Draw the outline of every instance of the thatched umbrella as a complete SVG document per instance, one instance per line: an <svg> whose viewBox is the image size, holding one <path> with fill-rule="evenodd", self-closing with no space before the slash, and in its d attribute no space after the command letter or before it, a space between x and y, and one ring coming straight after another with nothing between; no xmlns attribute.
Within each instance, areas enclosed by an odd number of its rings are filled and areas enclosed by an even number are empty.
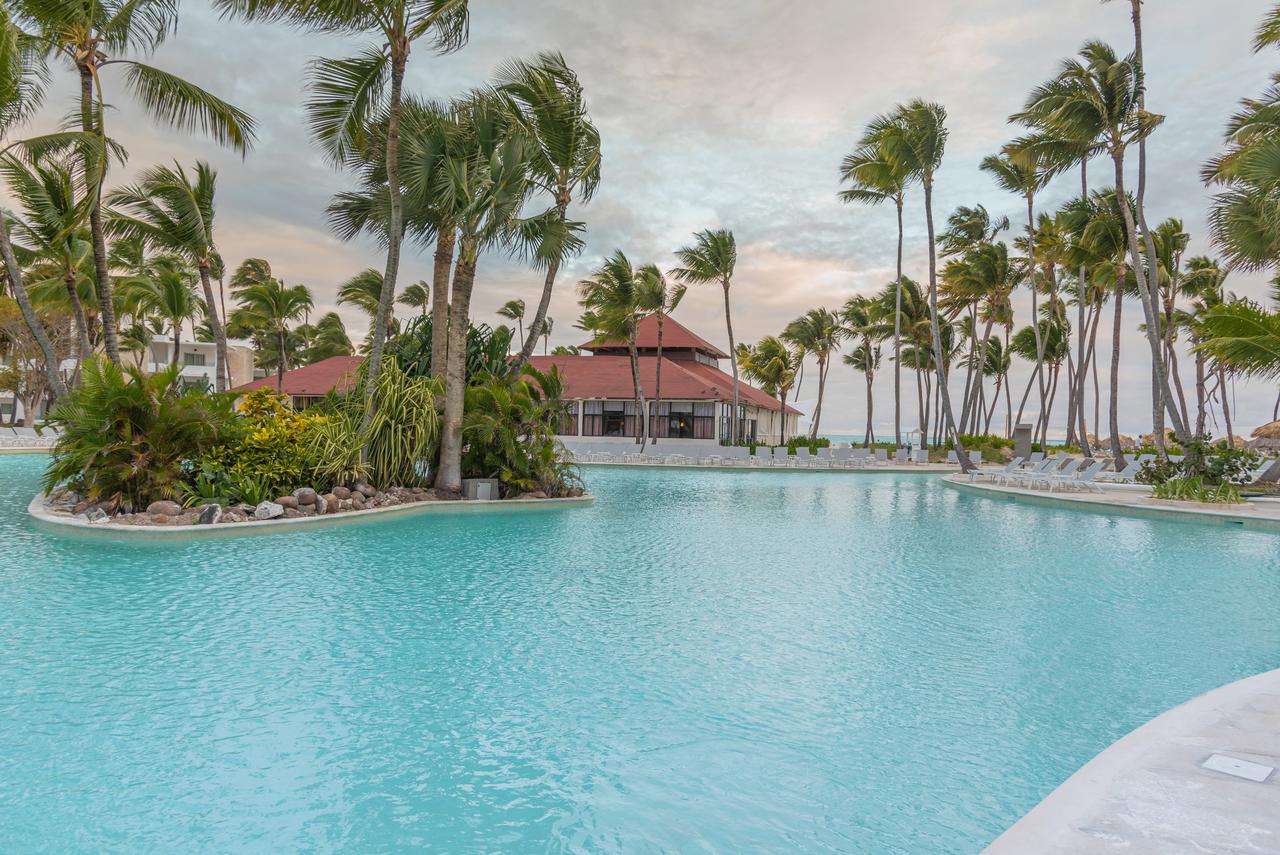
<svg viewBox="0 0 1280 855"><path fill-rule="evenodd" d="M1280 449L1280 420L1261 425L1251 433L1252 439L1248 444L1248 448L1262 450L1275 450Z"/></svg>

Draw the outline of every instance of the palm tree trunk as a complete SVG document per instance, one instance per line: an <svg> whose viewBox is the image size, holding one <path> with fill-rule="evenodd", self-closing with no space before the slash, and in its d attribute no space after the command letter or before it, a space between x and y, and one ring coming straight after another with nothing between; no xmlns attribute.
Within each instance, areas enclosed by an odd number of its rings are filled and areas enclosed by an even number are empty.
<svg viewBox="0 0 1280 855"><path fill-rule="evenodd" d="M865 372L866 378L866 405L867 411L866 430L864 442L864 446L869 448L873 438L873 385L874 373L870 371ZM870 358L870 352L868 352L868 358Z"/></svg>
<svg viewBox="0 0 1280 855"><path fill-rule="evenodd" d="M1205 391L1205 361L1202 353L1198 350L1194 351L1195 358L1196 380L1195 390L1196 394L1196 434L1201 437L1205 431L1206 410Z"/></svg>
<svg viewBox="0 0 1280 855"><path fill-rule="evenodd" d="M40 348L45 361L46 375L50 390L55 401L67 395L67 389L61 378L59 361L50 338L34 309L27 293L22 271L16 260L8 232L8 224L3 212L0 212L0 251L13 295L28 328Z"/></svg>
<svg viewBox="0 0 1280 855"><path fill-rule="evenodd" d="M94 73L89 66L81 63L77 65L80 78L80 106L82 131L86 133L97 131L103 145L99 153L102 161L96 170L86 155L85 174L86 185L92 185L93 197L89 211L92 251L94 260L96 287L99 305L99 319L102 325L104 351L114 364L120 365L119 345L112 298L112 289L102 217L101 191L105 178L108 156L101 113L96 129L93 115Z"/></svg>
<svg viewBox="0 0 1280 855"><path fill-rule="evenodd" d="M215 360L216 392L226 392L227 341L224 327L218 315L211 281L209 263L203 260L198 266L200 278L205 296L207 316L215 342Z"/></svg>
<svg viewBox="0 0 1280 855"><path fill-rule="evenodd" d="M433 270L432 289L432 378L444 379L447 369L447 359L449 344L449 280L452 267L456 234L453 226L441 224L437 235Z"/></svg>
<svg viewBox="0 0 1280 855"><path fill-rule="evenodd" d="M381 370L388 325L392 314L403 234L402 190L398 176L398 154L402 104L402 87L409 50L409 38L401 33L391 40L391 81L386 146L386 165L389 202L388 244L386 261L377 312L372 324L370 351L365 389L365 410L363 426L366 431L374 416L374 392ZM362 452L362 459L367 450L367 446Z"/></svg>
<svg viewBox="0 0 1280 855"><path fill-rule="evenodd" d="M661 389L661 369L663 353L663 334L664 312L660 306L657 315L657 342L655 372L654 423L652 432L651 443L656 444L658 440L658 432L656 422L660 417Z"/></svg>
<svg viewBox="0 0 1280 855"><path fill-rule="evenodd" d="M1219 387L1222 395L1222 406L1224 418L1224 423L1229 447L1234 448L1234 435L1231 417L1231 412L1225 367L1218 366Z"/></svg>
<svg viewBox="0 0 1280 855"><path fill-rule="evenodd" d="M968 472L975 468L966 455L959 434L956 429L949 397L940 334L940 317L937 303L938 295L936 261L935 232L932 211L932 175L926 175L923 181L929 249L930 305L932 338L941 409L940 427L945 427L946 434L950 436L960 461L962 471Z"/></svg>
<svg viewBox="0 0 1280 855"><path fill-rule="evenodd" d="M466 367L466 340L469 323L469 305L474 284L476 266L474 242L463 237L454 270L449 313L449 335L445 393L445 411L442 428L441 458L436 488L452 493L460 493L462 486L461 460L462 446L462 425L465 401Z"/></svg>
<svg viewBox="0 0 1280 855"><path fill-rule="evenodd" d="M819 379L818 388L818 395L813 422L811 426L810 435L810 440L816 440L818 434L821 417L827 371L827 356L820 356L818 360Z"/></svg>
<svg viewBox="0 0 1280 855"><path fill-rule="evenodd" d="M731 319L730 308L730 280L726 278L722 283L724 296L725 315L729 345L730 362L732 371L732 408L729 421L730 429L730 445L736 445L738 441L739 376L738 366L736 356L736 346Z"/></svg>
<svg viewBox="0 0 1280 855"><path fill-rule="evenodd" d="M927 448L929 443L928 428L928 419L924 401L925 400L921 376L921 371L917 365L915 371L918 409L918 424L920 432L920 443Z"/></svg>
<svg viewBox="0 0 1280 855"><path fill-rule="evenodd" d="M1118 393L1120 348L1122 328L1122 312L1125 271L1124 266L1120 264L1114 295L1115 304L1113 320L1111 365L1110 372L1110 405L1109 424L1111 449L1116 469L1122 469L1124 465L1123 452L1120 442L1118 418Z"/></svg>
<svg viewBox="0 0 1280 855"><path fill-rule="evenodd" d="M903 241L904 237L903 218L903 202L902 193L895 195L898 233L897 244L897 261L895 287L894 346L894 386L895 408L894 426L895 434L895 447L901 447L901 382L900 371L901 317L903 262Z"/></svg>
<svg viewBox="0 0 1280 855"><path fill-rule="evenodd" d="M277 364L277 390L278 394L283 395L283 374L286 370L286 355L285 353L287 332L282 324L277 330L278 353Z"/></svg>
<svg viewBox="0 0 1280 855"><path fill-rule="evenodd" d="M634 403L636 410L636 422L637 430L636 439L640 446L640 452L643 453L647 438L647 415L639 370L639 363L638 354L635 342L635 331L633 327L627 342L630 365L633 380Z"/></svg>
<svg viewBox="0 0 1280 855"><path fill-rule="evenodd" d="M544 279L543 288L539 303L529 329L529 338L524 342L518 355L513 362L509 376L516 376L532 354L533 344L542 333L542 327L545 321L560 263L558 254L550 259ZM565 223L570 196L568 188L562 184L557 189L557 202L556 207L557 215L561 223ZM730 353L733 353L732 333L730 335Z"/></svg>
<svg viewBox="0 0 1280 855"><path fill-rule="evenodd" d="M69 270L64 275L64 282L72 312L76 330L77 341L78 359L83 361L93 353L88 334L88 324L77 288L75 270Z"/></svg>

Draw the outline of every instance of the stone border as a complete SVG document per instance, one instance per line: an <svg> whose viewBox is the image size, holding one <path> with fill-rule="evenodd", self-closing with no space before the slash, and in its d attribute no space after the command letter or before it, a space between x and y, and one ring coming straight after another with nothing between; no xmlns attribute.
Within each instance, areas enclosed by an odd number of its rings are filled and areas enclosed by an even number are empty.
<svg viewBox="0 0 1280 855"><path fill-rule="evenodd" d="M1021 855L1033 852L1049 855L1120 851L1134 853L1275 851L1280 842L1280 772L1273 772L1265 782L1256 783L1201 766L1214 753L1276 767L1280 758L1280 741L1275 737L1280 715L1280 672L1279 668L1221 686L1161 714L1113 743L1070 777L984 850L984 855Z"/></svg>
<svg viewBox="0 0 1280 855"><path fill-rule="evenodd" d="M752 472L786 472L845 473L938 475L946 473L956 473L957 465L936 463L903 465L897 464L879 465L873 464L857 467L803 467L708 464L671 464L655 462L595 461L575 461L574 466L595 466L625 468L668 469Z"/></svg>
<svg viewBox="0 0 1280 855"><path fill-rule="evenodd" d="M204 525L135 526L110 523L93 523L47 510L43 493L35 496L28 507L28 515L40 526L58 533L97 537L115 537L132 540L163 540L288 533L292 531L399 517L431 513L465 513L508 510L519 511L550 510L560 508L589 506L594 503L594 496L534 499L478 500L434 500L314 516Z"/></svg>
<svg viewBox="0 0 1280 855"><path fill-rule="evenodd" d="M1226 506L1156 500L1124 485L1106 489L1104 494L1055 492L1001 486L988 482L971 481L965 476L954 475L942 478L942 482L951 489L988 498L1067 508L1088 512L1211 524L1230 524L1261 530L1280 531L1280 503L1247 502L1243 505Z"/></svg>

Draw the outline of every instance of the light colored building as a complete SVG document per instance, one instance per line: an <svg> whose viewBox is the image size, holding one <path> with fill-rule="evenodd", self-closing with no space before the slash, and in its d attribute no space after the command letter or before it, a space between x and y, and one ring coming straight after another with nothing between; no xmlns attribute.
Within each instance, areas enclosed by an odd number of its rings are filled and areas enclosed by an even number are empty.
<svg viewBox="0 0 1280 855"><path fill-rule="evenodd" d="M216 350L214 342L180 341L179 358L181 366L179 378L184 386L215 389ZM228 339L227 356L230 378L229 389L251 381L254 376L254 351L251 341ZM153 373L169 368L173 357L173 344L161 337L155 337L145 354L143 367L149 372Z"/></svg>
<svg viewBox="0 0 1280 855"><path fill-rule="evenodd" d="M661 403L654 404L657 376L657 318L649 315L639 326L636 345L639 356L639 374L649 420L649 436L687 444L713 446L728 442L733 385L733 378L720 368L720 360L730 358L725 353L669 317L664 320L661 368ZM556 366L566 386L563 395L570 411L562 421L560 437L571 450L578 442L633 444L639 431L630 361L625 341L592 341L581 346L591 355L535 356L529 362L541 371ZM778 444L797 434L799 411L790 406L783 408L775 397L739 380L739 440Z"/></svg>

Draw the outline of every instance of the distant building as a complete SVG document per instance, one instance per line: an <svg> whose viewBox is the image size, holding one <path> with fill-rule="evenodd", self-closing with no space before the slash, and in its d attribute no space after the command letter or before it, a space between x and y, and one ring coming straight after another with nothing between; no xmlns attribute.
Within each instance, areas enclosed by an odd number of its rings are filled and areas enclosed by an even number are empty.
<svg viewBox="0 0 1280 855"><path fill-rule="evenodd" d="M179 381L186 387L215 389L216 348L214 342L181 341L179 351L180 372ZM254 377L254 350L251 342L244 340L229 339L227 343L227 358L230 377L228 389L248 382ZM169 368L173 357L173 343L158 336L153 338L143 358L143 366L150 374ZM121 356L127 361L129 356Z"/></svg>
<svg viewBox="0 0 1280 855"><path fill-rule="evenodd" d="M291 406L297 410L305 409L323 399L329 392L344 393L355 385L359 368L365 359L355 356L334 356L314 363L284 372L282 380L282 392L289 397ZM277 377L274 372L266 376L234 387L230 390L241 395L262 388L277 390Z"/></svg>
<svg viewBox="0 0 1280 855"><path fill-rule="evenodd" d="M729 440L733 378L719 367L719 361L730 356L669 317L664 319L661 370L661 403L654 404L657 374L657 316L649 316L642 321L637 332L640 376L651 437L718 444ZM565 384L564 399L569 405L569 414L562 420L560 436L572 448L574 439L635 441L641 424L637 418L632 371L625 341L592 341L581 346L592 355L564 356L534 356L529 362L541 371L556 366ZM783 410L776 398L739 380L739 439L778 444L797 434L799 411L789 405Z"/></svg>

